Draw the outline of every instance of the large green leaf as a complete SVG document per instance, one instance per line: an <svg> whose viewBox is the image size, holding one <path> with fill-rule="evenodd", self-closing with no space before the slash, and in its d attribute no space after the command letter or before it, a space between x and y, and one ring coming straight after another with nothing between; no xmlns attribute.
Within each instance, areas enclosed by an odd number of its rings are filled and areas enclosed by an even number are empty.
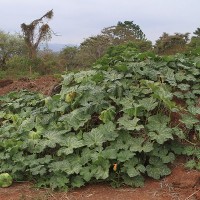
<svg viewBox="0 0 200 200"><path fill-rule="evenodd" d="M69 188L67 186L69 182L69 178L65 176L63 175L65 174L60 173L62 174L56 174L50 177L49 184L50 182L50 186L52 189L63 188L61 189L65 189Z"/></svg>
<svg viewBox="0 0 200 200"><path fill-rule="evenodd" d="M144 126L143 125L139 125L138 123L140 120L139 118L135 117L134 118L132 121L128 115L124 115L124 116L118 119L118 122L121 127L126 130L134 130L138 131L144 128Z"/></svg>
<svg viewBox="0 0 200 200"><path fill-rule="evenodd" d="M188 84L179 84L178 87L180 89L183 91L186 91L190 89L190 85Z"/></svg>
<svg viewBox="0 0 200 200"><path fill-rule="evenodd" d="M57 144L62 144L65 139L64 135L62 135L66 133L66 131L64 130L60 131L45 131L43 134L44 139L43 140L42 145L45 147L49 147L53 148L56 147Z"/></svg>
<svg viewBox="0 0 200 200"><path fill-rule="evenodd" d="M151 128L149 129L154 130L155 123L156 125L157 123L167 125L165 124L169 123L170 119L168 116L161 114L156 114L158 115L153 115L148 118L148 123L149 121L148 128Z"/></svg>
<svg viewBox="0 0 200 200"><path fill-rule="evenodd" d="M162 71L164 75L164 76L166 79L166 80L170 85L175 86L176 86L176 81L174 73L174 70L168 67L166 67L166 69L165 67L163 71Z"/></svg>
<svg viewBox="0 0 200 200"><path fill-rule="evenodd" d="M63 83L61 83L65 86L68 86L74 79L74 73L73 72L66 75L61 76L63 77Z"/></svg>
<svg viewBox="0 0 200 200"><path fill-rule="evenodd" d="M119 135L116 139L116 140L111 143L110 148L113 149L119 150L121 149L128 150L130 147L132 143L133 137L127 132L129 131L125 131L123 130L121 131L120 131Z"/></svg>
<svg viewBox="0 0 200 200"><path fill-rule="evenodd" d="M80 147L84 146L83 141L78 139L75 135L70 135L72 136L68 136L64 141L63 139L62 146L64 147L62 147L58 150L57 155L59 156L63 154L66 155L70 154L74 152L74 149L80 148Z"/></svg>
<svg viewBox="0 0 200 200"><path fill-rule="evenodd" d="M104 179L108 178L109 174L109 171L110 165L109 161L101 157L98 157L100 158L96 161L94 163L96 169L96 173L94 175L95 178L98 179Z"/></svg>
<svg viewBox="0 0 200 200"><path fill-rule="evenodd" d="M82 177L78 175L77 176L73 176L71 180L71 183L72 187L80 187L84 185L84 181Z"/></svg>
<svg viewBox="0 0 200 200"><path fill-rule="evenodd" d="M80 83L86 83L90 81L91 79L92 81L93 76L96 75L96 70L89 70L85 71L80 71L80 72L75 74L74 77L75 82Z"/></svg>
<svg viewBox="0 0 200 200"><path fill-rule="evenodd" d="M158 104L159 103L155 101L157 100L152 97L148 98L146 98L139 100L139 102L141 105L142 106L149 112L150 111L154 109L155 109Z"/></svg>
<svg viewBox="0 0 200 200"><path fill-rule="evenodd" d="M171 171L167 166L168 165L163 164L161 160L162 159L160 159L156 157L151 157L149 161L150 164L146 166L146 170L148 175L149 176L155 179L159 179L164 176L168 175L172 172Z"/></svg>
<svg viewBox="0 0 200 200"><path fill-rule="evenodd" d="M118 137L118 133L115 131L115 127L114 123L110 122L109 123L103 124L98 127L99 128L92 129L92 131L83 135L83 137L85 144L89 147L95 145L97 146L102 145L103 142L107 141L111 141L115 140L116 137Z"/></svg>
<svg viewBox="0 0 200 200"><path fill-rule="evenodd" d="M91 119L91 115L87 113L87 109L83 107L84 108L79 108L74 110L70 113L62 116L63 117L60 117L59 121L62 121L66 123L72 127L75 129L73 130L77 130L84 125L87 121Z"/></svg>
<svg viewBox="0 0 200 200"><path fill-rule="evenodd" d="M91 164L87 165L89 166L83 167L82 167L80 171L80 175L82 176L85 181L89 182L92 178L96 172L96 167Z"/></svg>
<svg viewBox="0 0 200 200"><path fill-rule="evenodd" d="M149 141L145 141L145 139L141 137L137 138L136 137L132 139L130 143L130 151L135 152L149 152L153 150L153 143L152 143Z"/></svg>
<svg viewBox="0 0 200 200"><path fill-rule="evenodd" d="M100 133L101 131L104 136L105 140L110 141L114 141L118 136L119 135L117 131L115 130L116 126L113 122L109 122L103 125L100 125L98 128L98 130Z"/></svg>
<svg viewBox="0 0 200 200"><path fill-rule="evenodd" d="M173 152L172 154L171 150L170 152L169 149L167 148L168 147L163 145L162 147L158 145L154 145L154 148L150 153L151 156L155 156L161 159L162 163L171 163L175 160L175 156Z"/></svg>
<svg viewBox="0 0 200 200"><path fill-rule="evenodd" d="M119 157L119 155L118 150L110 148L109 148L105 149L105 150L101 152L101 156L104 158L109 159L117 159L115 158Z"/></svg>
<svg viewBox="0 0 200 200"><path fill-rule="evenodd" d="M101 146L103 143L104 142L106 141L104 137L104 135L102 131L98 131L100 130L97 128L96 129L92 129L92 131L88 133L84 133L83 138L85 146L86 144L88 147L97 146Z"/></svg>
<svg viewBox="0 0 200 200"><path fill-rule="evenodd" d="M199 121L195 116L187 114L182 114L181 117L182 117L180 121L185 124L187 128L192 129L195 124L199 122Z"/></svg>
<svg viewBox="0 0 200 200"><path fill-rule="evenodd" d="M158 127L156 128L158 129L153 132L149 132L148 134L151 139L151 140L155 141L154 140L160 144L162 144L170 139L173 139L172 132L172 130L171 129L164 126L160 127Z"/></svg>
<svg viewBox="0 0 200 200"><path fill-rule="evenodd" d="M108 121L113 121L115 117L115 113L116 115L115 111L115 107L111 106L113 107L109 107L108 109L102 111L99 117L99 119L103 121L105 123L110 122Z"/></svg>
<svg viewBox="0 0 200 200"><path fill-rule="evenodd" d="M117 160L121 162L124 162L134 157L135 155L136 154L128 150L123 150L125 151L120 151L117 155Z"/></svg>
<svg viewBox="0 0 200 200"><path fill-rule="evenodd" d="M31 169L26 171L28 171L33 175L37 175L44 176L42 175L46 174L47 171L44 165L38 165L34 167L29 168Z"/></svg>
<svg viewBox="0 0 200 200"><path fill-rule="evenodd" d="M145 165L140 164L139 159L135 157L132 158L125 162L123 166L122 171L127 173L129 176L130 177L135 177L140 175L140 174L145 172L146 170L144 166Z"/></svg>
<svg viewBox="0 0 200 200"><path fill-rule="evenodd" d="M77 174L79 173L82 167L81 158L78 156L73 155L70 155L66 156L64 160L60 161L56 161L51 163L49 166L49 172L57 173L58 172L64 172L68 174L69 175L76 173Z"/></svg>
<svg viewBox="0 0 200 200"><path fill-rule="evenodd" d="M173 132L171 128L167 127L167 123L168 123L170 119L167 116L163 115L155 115L148 118L148 120L149 123L147 125L148 131L149 129L148 136L149 136L151 140L155 140L157 143L162 144L166 141L170 139L173 139Z"/></svg>

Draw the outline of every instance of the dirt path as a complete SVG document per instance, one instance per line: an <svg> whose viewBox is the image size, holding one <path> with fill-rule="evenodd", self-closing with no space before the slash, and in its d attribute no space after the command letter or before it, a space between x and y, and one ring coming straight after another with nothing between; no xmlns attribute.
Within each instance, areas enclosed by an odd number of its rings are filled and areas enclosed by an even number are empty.
<svg viewBox="0 0 200 200"><path fill-rule="evenodd" d="M0 80L0 95L3 95L9 92L13 91L24 90L28 90L40 92L46 95L48 95L53 88L58 82L58 80L52 76L44 76L33 80L31 80L27 78L23 78L18 80L13 81L11 80Z"/></svg>

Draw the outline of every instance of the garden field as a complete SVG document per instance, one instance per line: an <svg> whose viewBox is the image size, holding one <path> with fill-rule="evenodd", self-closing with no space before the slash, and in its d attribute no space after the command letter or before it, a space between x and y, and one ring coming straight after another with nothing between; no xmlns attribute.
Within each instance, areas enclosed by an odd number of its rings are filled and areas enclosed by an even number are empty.
<svg viewBox="0 0 200 200"><path fill-rule="evenodd" d="M51 93L58 81L54 77L48 76L39 78L34 80L22 79L13 82L8 80L1 81L0 96L0 145L1 173L7 173L12 177L14 184L0 177L0 183L4 188L0 188L0 199L99 199L189 199L199 199L200 181L200 123L199 119L200 113L199 101L200 87L200 57L190 57L179 54L175 56L158 56L151 53L138 53L133 49L126 48L118 53L103 56L91 69L77 72L67 72L63 74L59 90ZM33 189L31 184L40 189ZM43 188L51 188L53 191Z"/></svg>

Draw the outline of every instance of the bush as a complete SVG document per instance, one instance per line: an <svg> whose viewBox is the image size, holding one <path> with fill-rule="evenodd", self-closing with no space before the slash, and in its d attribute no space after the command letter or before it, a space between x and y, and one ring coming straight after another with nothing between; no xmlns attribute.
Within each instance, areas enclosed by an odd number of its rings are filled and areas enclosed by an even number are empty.
<svg viewBox="0 0 200 200"><path fill-rule="evenodd" d="M39 55L40 62L36 65L35 70L42 75L52 74L56 73L60 73L66 70L65 69L62 65L61 66L59 55L56 53L49 51L45 50L47 51L41 51Z"/></svg>
<svg viewBox="0 0 200 200"><path fill-rule="evenodd" d="M19 70L25 71L29 71L29 68L31 65L32 64L30 59L26 56L20 56L16 55L14 56L7 61L6 65L8 69L15 69L16 71Z"/></svg>
<svg viewBox="0 0 200 200"><path fill-rule="evenodd" d="M7 77L17 78L29 76L30 78L32 77L36 77L40 75L45 75L49 74L60 73L64 71L64 68L60 67L59 65L59 61L58 56L57 56L52 53L50 53L46 52L33 60L31 60L26 56L14 56L7 61L6 66L7 70L3 74Z"/></svg>
<svg viewBox="0 0 200 200"><path fill-rule="evenodd" d="M21 56L15 55L6 62L6 66L7 70L5 71L5 75L4 77L16 79L24 77L35 78L40 75L38 74L34 67L40 63L40 60L38 59L34 59L36 60L32 61L26 56ZM30 70L31 68L31 72Z"/></svg>

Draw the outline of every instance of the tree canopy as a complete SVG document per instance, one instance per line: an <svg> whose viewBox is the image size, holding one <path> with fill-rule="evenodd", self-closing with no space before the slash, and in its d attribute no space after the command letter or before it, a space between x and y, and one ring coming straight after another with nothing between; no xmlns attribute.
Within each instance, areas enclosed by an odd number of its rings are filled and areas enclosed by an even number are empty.
<svg viewBox="0 0 200 200"><path fill-rule="evenodd" d="M0 65L1 69L5 70L6 68L6 62L12 57L16 55L21 55L26 53L26 49L25 44L21 36L16 34L12 35L14 34L7 33L1 30L0 31Z"/></svg>
<svg viewBox="0 0 200 200"><path fill-rule="evenodd" d="M110 47L120 45L131 43L135 45L133 46L136 48L140 51L147 51L151 49L152 45L151 41L147 40L145 35L138 25L133 23L133 21L125 21L123 22L118 22L117 25L105 28L101 31L101 33L95 36L90 37L84 40L80 45L80 47L76 58L78 59L80 64L81 62L84 67L85 67L89 66L104 55Z"/></svg>
<svg viewBox="0 0 200 200"><path fill-rule="evenodd" d="M133 23L133 21L125 21L123 22L118 22L117 25L105 28L102 30L102 34L105 35L106 35L112 39L115 44L123 43L128 41L129 42L135 40L146 40L146 36L145 35L141 29L139 25Z"/></svg>
<svg viewBox="0 0 200 200"><path fill-rule="evenodd" d="M167 33L164 32L162 36L156 41L155 45L155 49L156 53L163 55L171 55L179 52L180 53L185 51L187 47L188 46L186 46L189 40L189 33L183 33L185 34L180 33L176 33L171 35Z"/></svg>

